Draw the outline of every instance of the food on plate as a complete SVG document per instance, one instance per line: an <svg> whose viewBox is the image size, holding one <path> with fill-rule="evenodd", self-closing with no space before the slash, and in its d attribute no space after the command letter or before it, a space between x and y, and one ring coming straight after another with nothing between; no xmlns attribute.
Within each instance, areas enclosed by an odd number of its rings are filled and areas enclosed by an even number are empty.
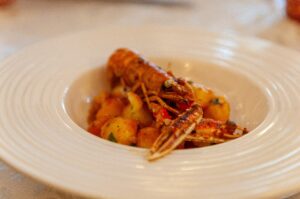
<svg viewBox="0 0 300 199"><path fill-rule="evenodd" d="M132 119L129 119L121 117L110 118L101 128L101 131L100 136L105 139L122 144L129 145L134 145L136 144L136 140L137 128L138 122Z"/></svg>
<svg viewBox="0 0 300 199"><path fill-rule="evenodd" d="M166 71L153 63L146 60L137 53L128 49L122 48L116 50L110 57L107 64L108 81L110 82L111 88L110 92L105 91L101 91L98 96L95 96L91 105L88 120L89 125L88 130L91 133L102 138L118 143L133 146L141 147L151 149L147 160L154 160L162 157L168 154L175 149L180 149L200 147L221 143L240 137L248 132L247 128L242 128L230 120L230 106L225 97L216 95L213 91L199 84L188 81L183 78L175 77L171 71Z"/></svg>

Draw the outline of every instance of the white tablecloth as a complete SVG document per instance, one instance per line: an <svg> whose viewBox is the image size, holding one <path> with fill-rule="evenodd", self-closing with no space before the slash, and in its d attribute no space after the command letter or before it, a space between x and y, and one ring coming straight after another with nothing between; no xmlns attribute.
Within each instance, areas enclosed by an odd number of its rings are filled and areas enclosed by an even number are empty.
<svg viewBox="0 0 300 199"><path fill-rule="evenodd" d="M17 0L14 4L4 7L0 7L0 59L1 59L29 44L51 37L71 32L102 27L109 25L122 25L127 24L132 26L149 25L166 25L192 27L196 27L216 32L223 32L248 36L253 36L270 40L274 42L300 51L300 23L294 22L286 18L284 8L285 4L285 0L228 0L224 1L216 0L142 0L28 0ZM33 180L16 171L8 166L0 160L0 199L24 199L43 198L47 199L74 198L80 198L69 194L63 193ZM294 199L300 199L300 194L290 197Z"/></svg>

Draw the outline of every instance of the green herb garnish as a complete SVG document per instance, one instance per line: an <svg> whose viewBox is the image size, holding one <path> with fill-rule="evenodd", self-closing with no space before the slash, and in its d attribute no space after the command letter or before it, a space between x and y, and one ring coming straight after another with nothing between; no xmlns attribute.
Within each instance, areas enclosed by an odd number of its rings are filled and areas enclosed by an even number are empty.
<svg viewBox="0 0 300 199"><path fill-rule="evenodd" d="M117 141L113 133L111 132L108 137L108 139L109 141L117 143Z"/></svg>
<svg viewBox="0 0 300 199"><path fill-rule="evenodd" d="M218 104L220 104L220 102L219 98L215 98L211 100L211 104L212 103L217 105Z"/></svg>
<svg viewBox="0 0 300 199"><path fill-rule="evenodd" d="M191 84L195 83L191 80L186 81L190 84Z"/></svg>

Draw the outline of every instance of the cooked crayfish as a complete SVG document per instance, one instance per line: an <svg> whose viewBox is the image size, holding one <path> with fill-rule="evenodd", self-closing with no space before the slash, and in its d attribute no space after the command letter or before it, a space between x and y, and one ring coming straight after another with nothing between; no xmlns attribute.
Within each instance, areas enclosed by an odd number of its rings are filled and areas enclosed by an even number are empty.
<svg viewBox="0 0 300 199"><path fill-rule="evenodd" d="M115 51L110 57L107 65L108 77L113 88L120 86L137 95L141 98L153 115L155 120L155 128L160 129L160 134L150 149L150 154L147 160L154 160L163 157L179 146L184 142L188 143L193 147L221 143L239 137L248 131L239 127L234 123L229 121L225 121L223 117L219 117L222 121L218 121L211 119L203 118L203 110L207 105L208 102L203 103L199 103L199 93L195 92L195 86L183 79L175 77L171 72L167 72L163 70L158 66L152 63L147 61L138 54L130 50L122 48ZM207 114L217 106L222 105L223 97L211 99L212 106L204 112ZM228 106L224 106L224 110L230 109ZM207 95L213 95L208 90ZM240 130L240 133L236 133L236 130ZM227 116L224 118L227 120Z"/></svg>
<svg viewBox="0 0 300 199"><path fill-rule="evenodd" d="M203 112L201 106L195 103L193 90L190 84L183 79L174 77L172 73L166 72L154 64L147 61L133 51L126 49L118 49L110 58L108 62L108 73L110 81L113 86L120 84L141 96L147 104L150 111L152 111L157 123L161 128L161 135L156 141L151 149L150 160L159 158L170 152L177 147L202 119Z"/></svg>

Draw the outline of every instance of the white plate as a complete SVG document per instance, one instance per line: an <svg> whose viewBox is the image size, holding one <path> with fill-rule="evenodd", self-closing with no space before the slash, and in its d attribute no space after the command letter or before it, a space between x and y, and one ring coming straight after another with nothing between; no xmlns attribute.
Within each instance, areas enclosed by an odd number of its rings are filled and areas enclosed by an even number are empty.
<svg viewBox="0 0 300 199"><path fill-rule="evenodd" d="M58 188L90 197L117 198L189 198L209 197L230 198L286 196L300 190L300 128L299 124L300 58L299 53L260 40L213 34L191 29L151 27L141 28L108 28L85 32L46 41L27 48L5 60L0 66L0 157L17 169L39 180ZM109 55L118 47L127 47L135 49L160 64L172 63L172 68L177 75L188 77L215 89L221 94L226 94L232 105L233 119L252 130L248 135L227 143L204 148L176 151L170 155L156 162L150 163L145 160L146 150L120 145L94 137L83 129L86 125L85 121L89 98L105 86L103 78L103 67Z"/></svg>

